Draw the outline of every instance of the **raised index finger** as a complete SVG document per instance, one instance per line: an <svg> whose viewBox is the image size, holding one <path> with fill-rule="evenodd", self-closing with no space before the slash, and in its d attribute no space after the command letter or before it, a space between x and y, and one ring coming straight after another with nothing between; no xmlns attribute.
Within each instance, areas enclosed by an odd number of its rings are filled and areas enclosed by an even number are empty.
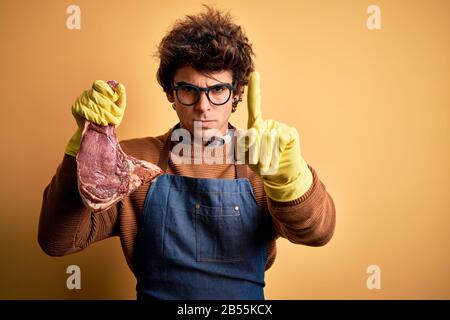
<svg viewBox="0 0 450 320"><path fill-rule="evenodd" d="M248 129L262 122L263 121L262 117L261 108L260 85L260 77L259 72L255 71L251 74L248 86L248 95L247 99L248 111L248 120L247 127Z"/></svg>

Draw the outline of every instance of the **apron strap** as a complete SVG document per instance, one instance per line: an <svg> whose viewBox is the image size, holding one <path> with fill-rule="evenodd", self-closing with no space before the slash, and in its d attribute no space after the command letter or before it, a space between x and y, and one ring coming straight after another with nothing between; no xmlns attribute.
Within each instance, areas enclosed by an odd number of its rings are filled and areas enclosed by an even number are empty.
<svg viewBox="0 0 450 320"><path fill-rule="evenodd" d="M236 179L244 178L248 178L247 173L247 166L244 164L237 164L235 163L235 169ZM238 152L237 151L237 138L234 138L233 136L234 150L234 159L236 163L237 159L237 156Z"/></svg>
<svg viewBox="0 0 450 320"><path fill-rule="evenodd" d="M168 134L166 139L164 142L163 148L160 153L160 157L158 162L158 166L165 172L167 171L168 157L169 157L171 141L170 138L174 128L172 128Z"/></svg>
<svg viewBox="0 0 450 320"><path fill-rule="evenodd" d="M160 157L158 162L158 166L165 172L167 171L167 167L171 148L171 139L170 139L173 131L178 125L178 124L172 128L168 134L166 139L164 142L163 149L161 150ZM235 175L236 179L243 178L248 178L247 175L247 168L245 164L235 164ZM233 140L235 148L234 149L235 153L234 158L236 162L237 151L236 153L237 145L234 140ZM234 129L234 128L230 123L228 127Z"/></svg>

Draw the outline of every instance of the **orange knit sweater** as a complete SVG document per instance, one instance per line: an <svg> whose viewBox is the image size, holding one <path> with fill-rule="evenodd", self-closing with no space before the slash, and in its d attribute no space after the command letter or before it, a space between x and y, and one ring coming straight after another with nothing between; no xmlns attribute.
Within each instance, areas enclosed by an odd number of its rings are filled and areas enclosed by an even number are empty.
<svg viewBox="0 0 450 320"><path fill-rule="evenodd" d="M94 242L114 236L119 236L124 254L129 266L133 270L132 260L135 240L138 228L138 217L142 211L149 184L144 185L104 212L94 213L85 207L78 192L76 166L76 158L65 154L62 161L51 181L44 191L39 224L38 240L42 249L50 256L61 256L81 251ZM313 168L309 166L313 176L313 182L309 190L297 200L286 202L275 202L266 197L261 178L247 167L248 177L252 186L258 205L270 212L277 235L286 238L294 243L312 246L321 246L328 242L333 235L335 224L335 209L333 201ZM201 178L235 179L234 164L175 164L170 161L166 173ZM120 143L124 152L134 157L157 164L165 140L171 131L170 129L165 135L127 140ZM268 246L268 258L266 269L270 267L274 261L276 253L275 237Z"/></svg>

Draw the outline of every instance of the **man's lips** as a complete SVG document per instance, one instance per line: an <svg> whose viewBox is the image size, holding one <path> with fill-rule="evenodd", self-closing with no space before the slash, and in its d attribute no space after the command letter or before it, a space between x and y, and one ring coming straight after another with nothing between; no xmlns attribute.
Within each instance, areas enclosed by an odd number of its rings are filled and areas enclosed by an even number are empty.
<svg viewBox="0 0 450 320"><path fill-rule="evenodd" d="M198 122L196 123L201 122L202 128L209 128L213 127L216 121L217 120L194 120L194 124L196 122Z"/></svg>

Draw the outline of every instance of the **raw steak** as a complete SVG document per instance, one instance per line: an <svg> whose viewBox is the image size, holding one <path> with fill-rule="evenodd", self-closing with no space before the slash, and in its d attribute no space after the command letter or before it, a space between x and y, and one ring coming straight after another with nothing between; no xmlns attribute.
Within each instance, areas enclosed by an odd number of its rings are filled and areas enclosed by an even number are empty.
<svg viewBox="0 0 450 320"><path fill-rule="evenodd" d="M79 191L84 204L90 208L95 212L103 211L135 190L143 184L150 182L155 178L163 173L159 167L149 162L137 159L126 155L121 148L116 139L115 132L115 127L111 125L105 126L98 125L86 121L82 136L80 149L76 159L77 163L78 185Z"/></svg>
<svg viewBox="0 0 450 320"><path fill-rule="evenodd" d="M149 162L137 159L125 154L117 141L115 133L115 126L110 125L106 126L102 126L86 121L82 135L80 149L76 158L77 163L78 189L84 204L95 212L104 211L117 202L135 190L143 184L150 182L157 177L164 173L159 167Z"/></svg>

